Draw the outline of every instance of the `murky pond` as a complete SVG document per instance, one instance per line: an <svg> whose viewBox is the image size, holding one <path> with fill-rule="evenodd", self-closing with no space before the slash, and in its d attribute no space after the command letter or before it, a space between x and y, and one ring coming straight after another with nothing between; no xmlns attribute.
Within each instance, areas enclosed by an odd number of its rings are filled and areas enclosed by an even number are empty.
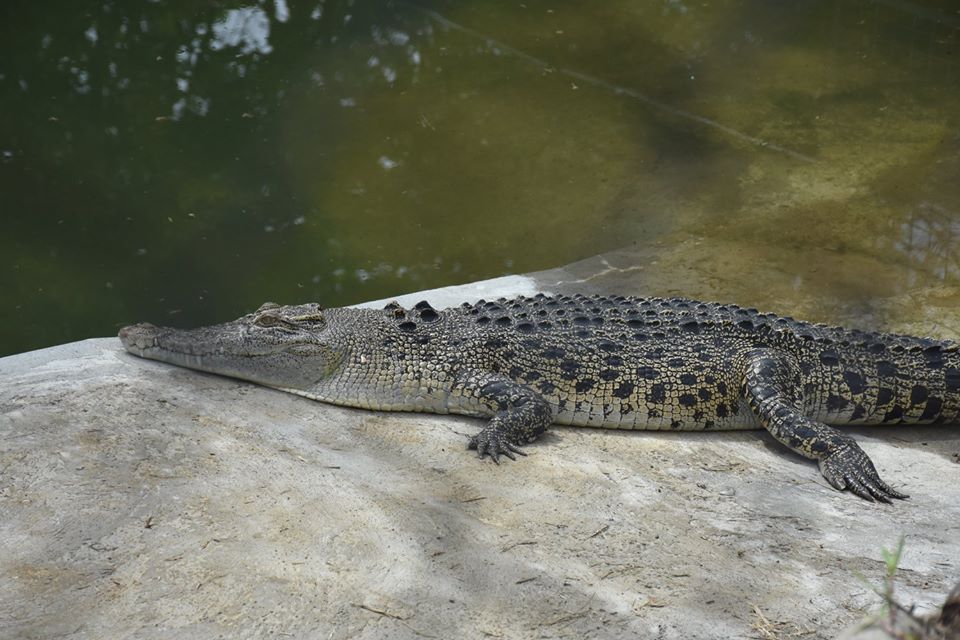
<svg viewBox="0 0 960 640"><path fill-rule="evenodd" d="M960 17L955 2L912 2L908 0L569 2L220 2L6 2L0 10L0 288L5 294L0 355L112 332L135 319L190 326L236 316L266 301L314 300L333 306L498 275L548 268L623 247L651 248L661 257L646 270L677 293L783 307L790 298L813 314L894 298L907 307L913 291L948 308L957 307L960 234Z"/></svg>

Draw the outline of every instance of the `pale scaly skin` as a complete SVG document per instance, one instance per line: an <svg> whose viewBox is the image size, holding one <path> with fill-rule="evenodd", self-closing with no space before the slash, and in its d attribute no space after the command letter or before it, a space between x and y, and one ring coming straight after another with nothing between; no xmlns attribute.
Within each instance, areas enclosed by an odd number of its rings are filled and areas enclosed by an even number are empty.
<svg viewBox="0 0 960 640"><path fill-rule="evenodd" d="M882 481L870 460L854 440L827 425L955 422L960 414L960 358L956 343L816 325L729 305L678 299L543 295L474 303L439 311L424 302L409 311L394 303L381 310L343 308L323 310L316 304L281 306L270 303L233 322L186 331L137 324L120 331L121 341L130 353L205 371L241 378L334 404L378 410L454 413L491 418L489 425L469 442L483 457L523 453L519 446L535 440L551 423L623 429L703 430L764 428L791 450L817 461L829 484L873 501L907 497Z"/></svg>

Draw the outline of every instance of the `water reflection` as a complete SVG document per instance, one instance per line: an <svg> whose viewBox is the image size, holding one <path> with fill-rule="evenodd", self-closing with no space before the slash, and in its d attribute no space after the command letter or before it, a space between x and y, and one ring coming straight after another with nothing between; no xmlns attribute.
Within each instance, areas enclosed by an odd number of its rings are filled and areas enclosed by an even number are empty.
<svg viewBox="0 0 960 640"><path fill-rule="evenodd" d="M933 280L955 280L958 200L950 178L923 179L956 150L936 143L950 131L957 94L956 29L938 16L863 0L845 2L636 3L620 0L597 4L334 1L289 6L286 0L129 3L57 1L9 6L0 22L0 185L5 211L0 288L16 301L18 318L0 323L0 353L111 332L114 324L175 313L184 325L230 318L267 299L345 304L417 289L552 266L625 245L654 246L661 239L703 234L702 251L713 251L722 273L783 272L800 293L863 290L878 296ZM869 288L849 265L854 254L901 265ZM829 275L805 273L803 262L825 247L839 256ZM675 254L677 294L685 291L683 261L698 260L678 243L661 250ZM904 163L915 180L872 200ZM722 250L726 232L744 244L739 251Z"/></svg>
<svg viewBox="0 0 960 640"><path fill-rule="evenodd" d="M957 261L957 249L960 245L960 211L953 211L931 202L921 202L905 216L905 220L900 225L900 236L895 245L896 250L905 255L912 268L909 286L915 286L932 280L944 281L960 279L960 266Z"/></svg>
<svg viewBox="0 0 960 640"><path fill-rule="evenodd" d="M270 20L263 8L256 6L248 6L226 11L225 15L213 23L209 48L213 51L220 51L226 48L237 47L240 55L248 55L252 53L269 54L273 49L269 42L270 32ZM289 11L284 3L277 1L278 6L276 18L279 22L286 22L289 18ZM197 34L203 36L207 30L206 25L197 25ZM279 7L283 4L282 13Z"/></svg>

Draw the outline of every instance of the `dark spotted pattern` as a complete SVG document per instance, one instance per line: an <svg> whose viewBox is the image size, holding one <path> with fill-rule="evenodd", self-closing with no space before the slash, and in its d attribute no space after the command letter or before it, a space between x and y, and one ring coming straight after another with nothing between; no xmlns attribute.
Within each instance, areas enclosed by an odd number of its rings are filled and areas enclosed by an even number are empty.
<svg viewBox="0 0 960 640"><path fill-rule="evenodd" d="M737 306L677 299L575 296L488 300L440 311L423 302L408 310L393 302L382 310L336 309L321 311L317 305L267 306L234 322L188 332L151 328L177 338L167 346L156 338L151 349L127 346L134 353L192 367L191 360L170 355L192 340L199 343L190 354L203 353L202 342L216 340L224 371L333 403L375 409L450 412L491 417L490 425L470 442L481 454L514 456L552 423L627 429L730 429L763 427L792 450L819 461L822 473L833 485L876 500L902 496L881 481L870 461L853 440L826 425L954 422L960 414L960 359L955 342L857 331L807 323ZM234 359L220 334L237 326L249 345L261 339L272 347L245 354L239 345ZM285 363L272 369L259 363L273 357ZM206 361L203 370L217 372L217 366Z"/></svg>

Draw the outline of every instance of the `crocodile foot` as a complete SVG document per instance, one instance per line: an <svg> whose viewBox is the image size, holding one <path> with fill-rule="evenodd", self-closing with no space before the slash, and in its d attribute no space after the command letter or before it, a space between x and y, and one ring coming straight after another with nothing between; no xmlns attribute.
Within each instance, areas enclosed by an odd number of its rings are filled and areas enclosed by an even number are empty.
<svg viewBox="0 0 960 640"><path fill-rule="evenodd" d="M507 436L498 430L492 427L487 427L471 438L468 445L468 449L477 449L480 459L489 454L495 463L499 464L499 455L504 455L513 460L516 460L515 454L526 456L525 452L507 439Z"/></svg>
<svg viewBox="0 0 960 640"><path fill-rule="evenodd" d="M872 462L863 450L851 440L842 444L831 453L819 460L819 466L822 474L834 488L841 490L848 489L860 497L870 501L878 500L889 504L893 498L902 499L910 497L893 489L880 478Z"/></svg>

